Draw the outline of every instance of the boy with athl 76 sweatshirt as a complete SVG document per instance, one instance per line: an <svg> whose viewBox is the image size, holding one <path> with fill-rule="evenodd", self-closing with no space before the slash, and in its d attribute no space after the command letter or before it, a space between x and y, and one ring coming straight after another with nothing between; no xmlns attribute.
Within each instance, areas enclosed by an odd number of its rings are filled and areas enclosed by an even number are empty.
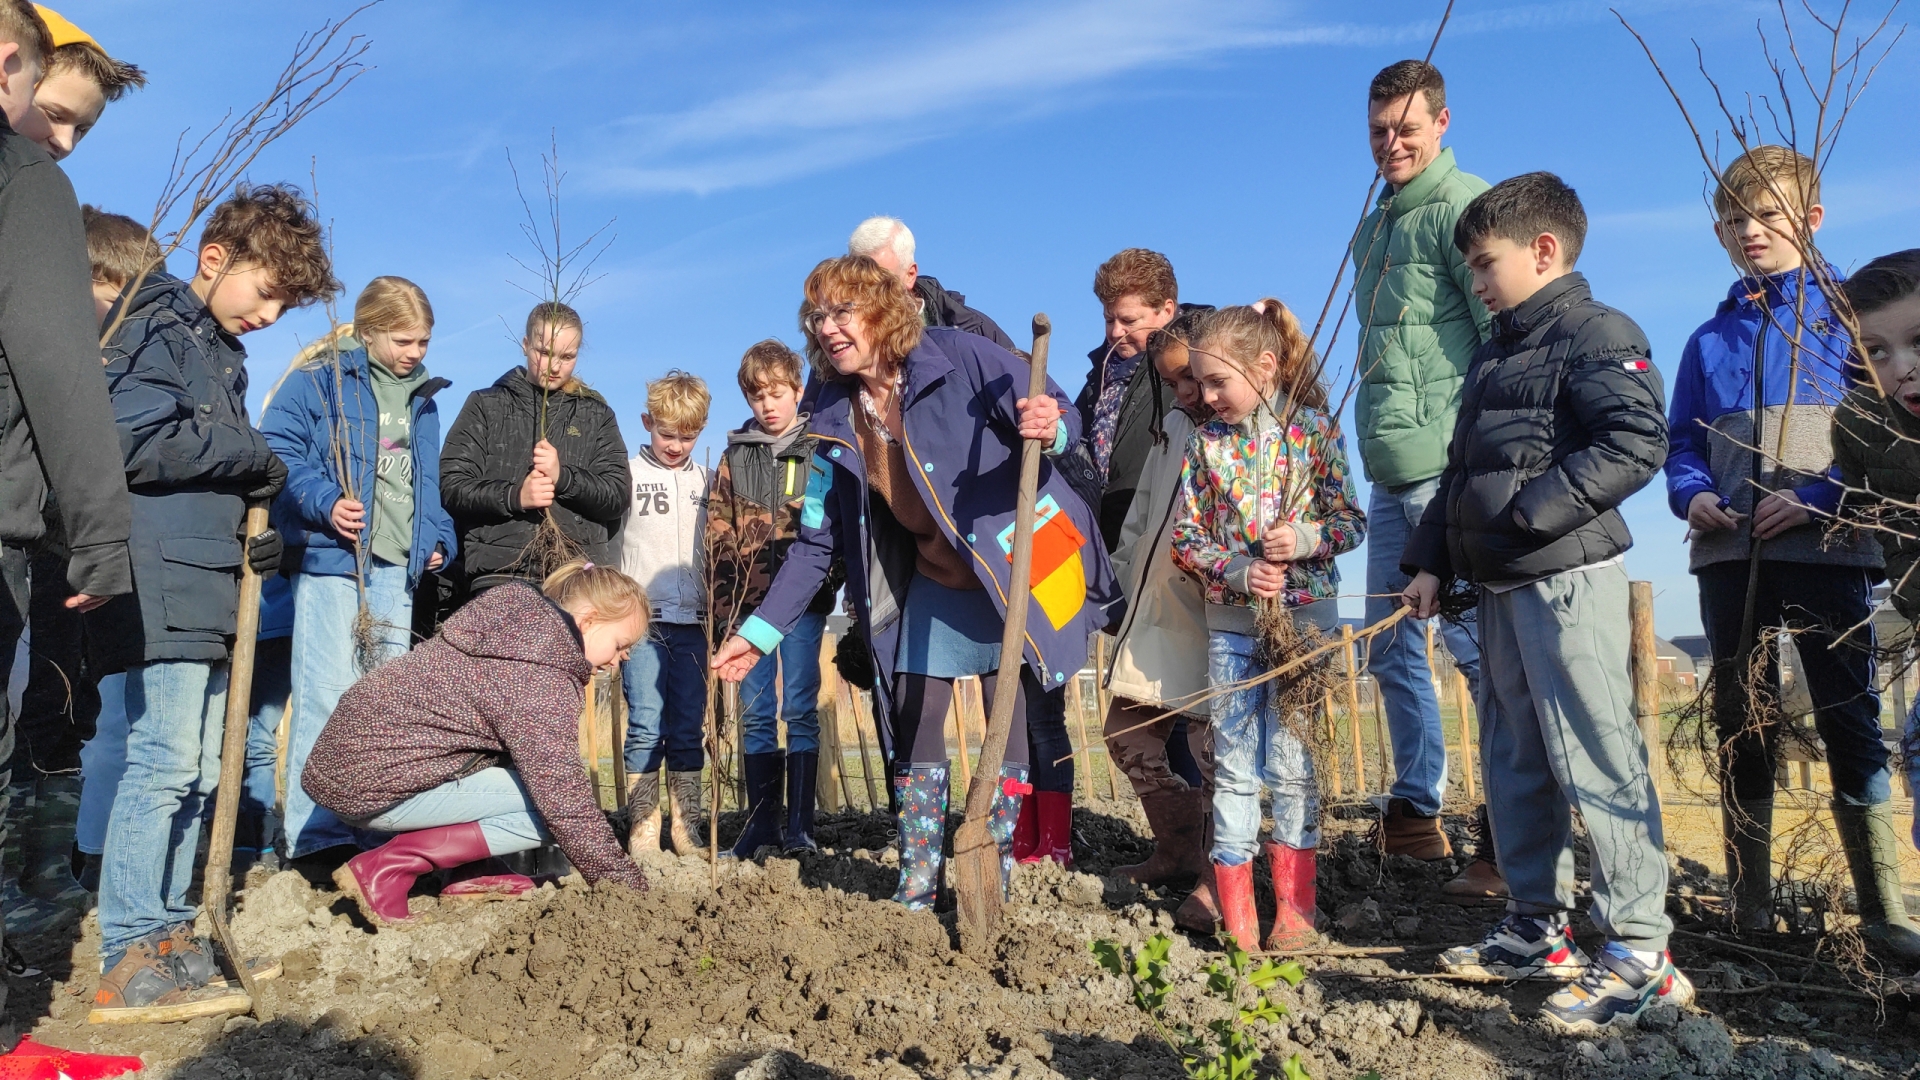
<svg viewBox="0 0 1920 1080"><path fill-rule="evenodd" d="M621 570L641 584L650 602L649 630L623 667L623 686L630 713L625 751L629 780L630 854L660 850L660 768L664 758L671 810L671 840L678 855L690 854L700 847L700 777L704 762L702 732L707 699L706 664L707 590L701 563L710 470L692 461L693 448L706 424L711 397L702 379L677 369L648 384L648 410L642 417L652 441L631 459L632 500L621 530Z"/></svg>

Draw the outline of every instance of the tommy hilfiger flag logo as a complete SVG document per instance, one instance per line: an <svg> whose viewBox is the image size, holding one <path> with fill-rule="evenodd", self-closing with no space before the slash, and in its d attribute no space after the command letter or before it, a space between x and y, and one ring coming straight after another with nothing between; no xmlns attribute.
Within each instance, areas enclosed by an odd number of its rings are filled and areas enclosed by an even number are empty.
<svg viewBox="0 0 1920 1080"><path fill-rule="evenodd" d="M1623 362L1623 366L1627 371L1639 373L1647 372L1651 369L1651 365L1649 361L1645 359L1631 359Z"/></svg>

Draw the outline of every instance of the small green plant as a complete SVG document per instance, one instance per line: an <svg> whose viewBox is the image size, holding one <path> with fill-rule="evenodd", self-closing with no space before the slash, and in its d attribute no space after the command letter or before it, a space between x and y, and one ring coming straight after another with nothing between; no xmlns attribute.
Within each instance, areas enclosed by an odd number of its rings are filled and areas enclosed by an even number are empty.
<svg viewBox="0 0 1920 1080"><path fill-rule="evenodd" d="M1279 981L1295 987L1306 977L1298 962L1267 959L1258 963L1227 934L1221 938L1227 954L1205 968L1207 993L1229 1005L1229 1015L1206 1024L1202 1032L1166 1016L1166 1004L1173 985L1168 973L1171 941L1165 934L1156 934L1136 949L1128 950L1109 939L1094 940L1089 947L1104 969L1129 981L1135 1006L1149 1017L1161 1039L1179 1055L1186 1073L1197 1080L1240 1080L1252 1077L1263 1056L1250 1026L1255 1022L1272 1024L1288 1014L1285 1004L1268 995ZM1297 1053L1281 1064L1285 1080L1309 1080ZM1241 1004L1243 986L1254 990L1251 1003Z"/></svg>

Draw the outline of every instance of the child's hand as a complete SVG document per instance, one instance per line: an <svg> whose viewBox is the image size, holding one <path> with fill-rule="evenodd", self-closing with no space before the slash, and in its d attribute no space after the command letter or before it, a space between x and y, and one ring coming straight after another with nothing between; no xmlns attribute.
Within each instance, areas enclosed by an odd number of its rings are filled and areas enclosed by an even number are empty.
<svg viewBox="0 0 1920 1080"><path fill-rule="evenodd" d="M1043 395L1031 399L1021 398L1015 403L1020 417L1019 431L1022 438L1051 443L1057 436L1057 430L1061 415L1058 403L1050 396Z"/></svg>
<svg viewBox="0 0 1920 1080"><path fill-rule="evenodd" d="M1737 528L1739 524L1739 517L1721 506L1721 497L1716 492L1704 491L1695 495L1688 505L1686 520L1692 529L1700 533Z"/></svg>
<svg viewBox="0 0 1920 1080"><path fill-rule="evenodd" d="M542 439L533 447L532 467L534 471L542 474L557 484L560 474L560 465L557 450L548 440Z"/></svg>
<svg viewBox="0 0 1920 1080"><path fill-rule="evenodd" d="M1798 526L1806 524L1811 520L1811 513L1793 490L1771 493L1756 506L1753 516L1753 535L1761 540L1770 539Z"/></svg>
<svg viewBox="0 0 1920 1080"><path fill-rule="evenodd" d="M1284 586L1286 571L1283 565L1273 562L1262 560L1253 563L1248 569L1248 584L1254 596L1262 598L1271 598L1279 595Z"/></svg>
<svg viewBox="0 0 1920 1080"><path fill-rule="evenodd" d="M445 557L443 552L436 550L430 557L425 570L432 571L438 571L445 563Z"/></svg>
<svg viewBox="0 0 1920 1080"><path fill-rule="evenodd" d="M343 535L356 537L365 526L365 508L363 503L357 500L343 498L336 501L330 513L330 521L335 531Z"/></svg>
<svg viewBox="0 0 1920 1080"><path fill-rule="evenodd" d="M1265 531L1262 535L1262 556L1268 563L1286 563L1292 561L1298 553L1298 543L1296 530L1288 523L1282 523Z"/></svg>
<svg viewBox="0 0 1920 1080"><path fill-rule="evenodd" d="M724 681L735 683L742 681L764 655L743 637L735 635L728 638L716 652L710 665Z"/></svg>
<svg viewBox="0 0 1920 1080"><path fill-rule="evenodd" d="M530 472L520 487L518 494L519 503L523 510L544 509L554 504L555 480L536 469Z"/></svg>
<svg viewBox="0 0 1920 1080"><path fill-rule="evenodd" d="M1411 609L1412 616L1420 619L1430 618L1437 613L1440 582L1436 575L1426 571L1420 571L1407 585L1401 597L1401 603Z"/></svg>

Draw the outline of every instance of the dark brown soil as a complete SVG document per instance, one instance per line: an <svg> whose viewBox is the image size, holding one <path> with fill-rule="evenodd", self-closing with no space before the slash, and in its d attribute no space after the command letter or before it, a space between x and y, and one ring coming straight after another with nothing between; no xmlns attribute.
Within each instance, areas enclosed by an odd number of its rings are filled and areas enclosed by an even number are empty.
<svg viewBox="0 0 1920 1080"><path fill-rule="evenodd" d="M888 901L895 880L885 819L841 814L820 825L821 855L724 866L716 889L704 861L665 856L650 864L651 891L549 885L528 901L459 908L419 895L420 927L372 933L337 895L289 872L252 882L234 925L244 951L285 955L287 976L263 986L263 1015L167 1026L86 1027L84 1013L98 975L93 931L71 946L42 943L48 978L14 981L9 1013L53 1044L144 1054L153 1078L559 1078L563 1077L928 1078L1178 1078L1184 1071L1129 1002L1125 984L1099 970L1086 945L1101 936L1133 945L1170 926L1180 892L1148 892L1101 874L1146 853L1130 801L1076 813L1077 874L1046 864L1020 871L993 955L975 960L956 951L951 912L909 913ZM1319 1080L1349 1080L1373 1069L1389 1080L1454 1078L1865 1077L1913 1079L1920 1043L1904 998L1879 1004L1806 989L1701 995L1702 1011L1653 1017L1649 1030L1627 1039L1566 1040L1529 1018L1548 987L1494 988L1423 978L1440 947L1476 938L1500 913L1438 903L1438 887L1456 867L1375 855L1357 811L1331 821L1320 864L1321 902L1332 944L1390 950L1379 955L1302 958L1313 977L1284 996L1291 1016L1262 1033L1267 1076L1294 1052ZM1676 958L1708 991L1827 976L1689 939L1676 942ZM1202 1021L1214 1015L1196 976L1218 948L1174 932L1175 1015ZM1711 890L1701 867L1677 868L1677 891ZM1675 910L1689 928L1713 930L1680 895Z"/></svg>

